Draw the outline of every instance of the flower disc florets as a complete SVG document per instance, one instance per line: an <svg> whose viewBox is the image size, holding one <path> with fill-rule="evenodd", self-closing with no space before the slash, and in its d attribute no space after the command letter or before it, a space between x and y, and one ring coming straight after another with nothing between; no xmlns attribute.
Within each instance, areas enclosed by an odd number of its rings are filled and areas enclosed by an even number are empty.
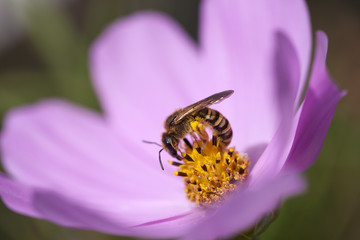
<svg viewBox="0 0 360 240"><path fill-rule="evenodd" d="M211 141L207 140L198 140L193 142L193 144L186 143L182 154L183 158L183 163L171 161L169 162L173 165L179 166L179 170L175 171L175 175L183 177L185 184L185 192L189 200L196 203L197 205L208 206L218 203L224 198L225 194L232 191L237 188L238 185L244 182L248 174L248 167L250 164L247 154L243 154L236 151L233 147L223 150L215 139L217 138L215 136Z"/></svg>

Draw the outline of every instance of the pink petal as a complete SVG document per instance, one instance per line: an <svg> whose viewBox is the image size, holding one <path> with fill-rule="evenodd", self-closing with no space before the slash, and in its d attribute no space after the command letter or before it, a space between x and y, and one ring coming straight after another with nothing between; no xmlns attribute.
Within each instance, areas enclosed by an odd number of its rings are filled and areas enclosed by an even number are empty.
<svg viewBox="0 0 360 240"><path fill-rule="evenodd" d="M57 194L41 190L34 193L34 207L43 215L44 219L48 220L63 226L84 229L88 229L100 231L115 234L129 235L129 231L124 225L116 224L112 221L103 216L106 214L98 214L98 212L85 207L73 201L66 200L62 195Z"/></svg>
<svg viewBox="0 0 360 240"><path fill-rule="evenodd" d="M291 146L291 141L293 138L296 128L294 122L295 106L295 100L299 82L299 77L300 65L294 47L288 38L283 33L279 32L276 35L276 46L274 62L275 64L274 75L276 78L278 106L279 111L283 117L280 126L272 139L259 159L251 155L251 151L249 152L253 167L250 176L254 181L258 181L262 178L272 177L278 173L282 167Z"/></svg>
<svg viewBox="0 0 360 240"><path fill-rule="evenodd" d="M84 229L89 229L113 234L151 238L172 238L180 236L200 217L199 212L195 211L194 212L177 215L168 218L155 220L147 223L131 226L128 222L116 221L113 220L119 218L118 213L112 212L104 213L96 209L90 208L70 200L61 195L47 191L37 191L34 195L34 207L48 220L54 222L60 225Z"/></svg>
<svg viewBox="0 0 360 240"><path fill-rule="evenodd" d="M202 8L200 36L200 43L208 71L204 78L225 82L227 88L235 89L236 93L233 98L236 103L233 112L237 115L228 117L237 120L237 122L232 121L235 133L233 142L239 149L244 149L269 142L273 136L282 118L278 105L283 101L277 97L279 84L277 77L274 73L274 52L277 42L276 34L280 32L287 36L293 45L300 64L300 77L291 80L300 81L295 92L298 100L304 85L309 65L311 50L311 33L309 17L305 1L286 0L262 1L204 1Z"/></svg>
<svg viewBox="0 0 360 240"><path fill-rule="evenodd" d="M277 87L278 109L283 117L280 127L272 140L262 155L261 159L258 158L261 154L253 154L252 149L246 149L252 162L252 168L255 168L251 175L253 175L260 169L272 173L277 172L282 167L284 160L283 162L279 161L286 152L284 149L290 149L290 143L286 145L290 137L290 133L294 131L292 128L292 122L296 107L296 94L299 82L299 71L300 71L298 58L294 48L289 39L279 31L276 35L276 45L274 61L275 66L274 71L274 75L277 80L276 85ZM271 147L274 145L283 147ZM258 150L263 150L264 148L260 149ZM269 159L275 159L272 161Z"/></svg>
<svg viewBox="0 0 360 240"><path fill-rule="evenodd" d="M94 83L107 117L111 124L115 126L122 135L129 137L129 141L141 142L143 139L160 142L160 135L164 131L163 124L166 117L179 107L184 107L208 95L199 90L199 63L195 44L179 26L169 18L159 13L142 12L114 23L101 35L92 48L91 55L91 67ZM156 160L158 149L152 145L142 145L153 157L148 160Z"/></svg>
<svg viewBox="0 0 360 240"><path fill-rule="evenodd" d="M194 225L190 231L186 233L185 239L205 239L209 240L214 239L225 239L248 229L259 220L260 220L262 216L274 210L281 202L285 198L301 193L305 189L305 184L300 177L293 175L292 176L280 177L280 176L268 182L263 182L259 185L239 191L221 207L214 211L208 213L204 220Z"/></svg>
<svg viewBox="0 0 360 240"><path fill-rule="evenodd" d="M23 184L15 182L11 180L7 177L0 173L0 195L2 199L7 206L9 208L16 212L26 215L40 218L41 216L33 206L32 202L33 190L32 188Z"/></svg>
<svg viewBox="0 0 360 240"><path fill-rule="evenodd" d="M310 167L316 160L320 152L333 116L338 102L346 93L345 91L340 91L329 75L326 68L326 56L328 45L328 40L326 35L324 32L318 31L316 35L317 36L315 57L309 86L301 110L301 114L299 118L294 141L290 152L286 161L286 167L298 172L299 171L303 171Z"/></svg>
<svg viewBox="0 0 360 240"><path fill-rule="evenodd" d="M315 161L319 154L336 107L337 103L342 96L346 93L339 90L327 73L325 64L327 47L327 39L325 33L317 32L317 44L312 73L309 85L303 104L290 122L284 121L280 127L272 140L254 167L250 175L251 181L255 182L259 181L263 178L270 178L279 173L284 166L292 171L302 171L311 166Z"/></svg>
<svg viewBox="0 0 360 240"><path fill-rule="evenodd" d="M188 211L192 208L183 191L183 181L175 176L167 174L160 169L156 160L155 167L145 164L143 160L152 159L141 150L140 143L136 150L127 143L127 138L118 135L108 128L102 118L97 114L56 99L40 103L33 106L20 108L9 113L6 119L1 137L1 144L4 166L8 173L19 182L23 182L36 188L50 189L55 190L80 205L93 209L98 209L101 214L108 212L119 217L113 221L122 221L133 225L181 214Z"/></svg>

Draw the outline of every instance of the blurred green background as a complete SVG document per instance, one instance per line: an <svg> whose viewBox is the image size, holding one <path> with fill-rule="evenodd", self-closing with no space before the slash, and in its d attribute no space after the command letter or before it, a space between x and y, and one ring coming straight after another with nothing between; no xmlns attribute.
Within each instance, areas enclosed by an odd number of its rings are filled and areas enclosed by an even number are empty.
<svg viewBox="0 0 360 240"><path fill-rule="evenodd" d="M13 107L33 102L46 97L59 96L95 109L100 109L89 81L88 60L88 47L109 23L118 18L143 9L152 9L165 12L174 18L196 39L197 33L199 1L189 0L176 1L160 0L108 0L104 1L94 0L0 0L0 119ZM346 89L350 92L339 104L319 159L312 168L305 173L309 182L308 192L304 195L288 201L284 204L279 217L262 236L262 239L360 239L360 129L360 80L360 0L313 0L308 2L314 30L321 29L327 33L329 38L328 66L331 74L342 89ZM11 212L0 202L0 239L97 239L108 240L122 238L94 232L63 228L44 221L33 219Z"/></svg>

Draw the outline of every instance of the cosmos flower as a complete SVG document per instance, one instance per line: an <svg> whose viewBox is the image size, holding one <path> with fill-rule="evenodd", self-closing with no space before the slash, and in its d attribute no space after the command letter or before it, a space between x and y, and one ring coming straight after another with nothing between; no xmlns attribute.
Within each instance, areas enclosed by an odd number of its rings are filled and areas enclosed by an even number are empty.
<svg viewBox="0 0 360 240"><path fill-rule="evenodd" d="M94 86L105 113L101 114L59 99L48 100L15 109L6 116L1 136L1 153L6 174L0 174L0 194L5 204L15 212L74 228L89 229L114 234L153 238L212 239L231 236L249 228L265 214L277 208L283 199L304 191L304 181L297 175L311 166L318 156L338 101L344 94L335 86L326 69L327 38L323 32L316 32L315 54L309 83L304 100L300 102L310 64L312 42L309 16L304 0L263 0L255 1L205 1L201 4L199 42L195 43L174 21L159 13L142 12L113 23L96 41L91 50L91 69ZM165 172L160 169L157 159L158 147L143 143L142 139L160 141L164 121L174 110L226 89L232 89L236 92L228 99L213 107L219 110L231 123L234 135L231 144L241 153L247 153L250 163L246 180L222 200L221 204L209 208L196 205L187 198L183 179L173 175L177 168L165 163ZM173 159L165 151L161 159Z"/></svg>

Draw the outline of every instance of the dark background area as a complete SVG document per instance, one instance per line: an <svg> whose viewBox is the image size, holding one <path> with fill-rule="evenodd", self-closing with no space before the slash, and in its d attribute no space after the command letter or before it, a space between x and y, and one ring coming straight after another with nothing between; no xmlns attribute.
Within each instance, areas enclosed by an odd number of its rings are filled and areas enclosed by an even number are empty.
<svg viewBox="0 0 360 240"><path fill-rule="evenodd" d="M177 20L193 38L197 40L198 13L199 1L189 0L176 1L160 0L153 1L147 0L112 0L102 1L94 0L54 1L28 0L27 6L23 7L21 17L10 17L6 20L0 16L0 21L5 21L8 31L0 31L0 120L8 110L19 105L28 104L47 97L59 96L100 111L95 95L91 87L88 66L88 48L94 40L109 23L116 19L140 10L149 9L165 12ZM281 210L279 217L262 236L263 239L360 239L360 189L359 185L360 167L360 106L360 1L320 0L308 1L314 31L322 28L329 36L328 65L330 73L342 89L348 89L348 95L340 101L322 151L318 160L312 168L305 173L309 183L308 193L287 201ZM94 232L65 228L43 221L19 215L7 209L1 201L0 206L0 239L98 239L108 240L122 238ZM12 0L0 0L0 15L13 9Z"/></svg>

